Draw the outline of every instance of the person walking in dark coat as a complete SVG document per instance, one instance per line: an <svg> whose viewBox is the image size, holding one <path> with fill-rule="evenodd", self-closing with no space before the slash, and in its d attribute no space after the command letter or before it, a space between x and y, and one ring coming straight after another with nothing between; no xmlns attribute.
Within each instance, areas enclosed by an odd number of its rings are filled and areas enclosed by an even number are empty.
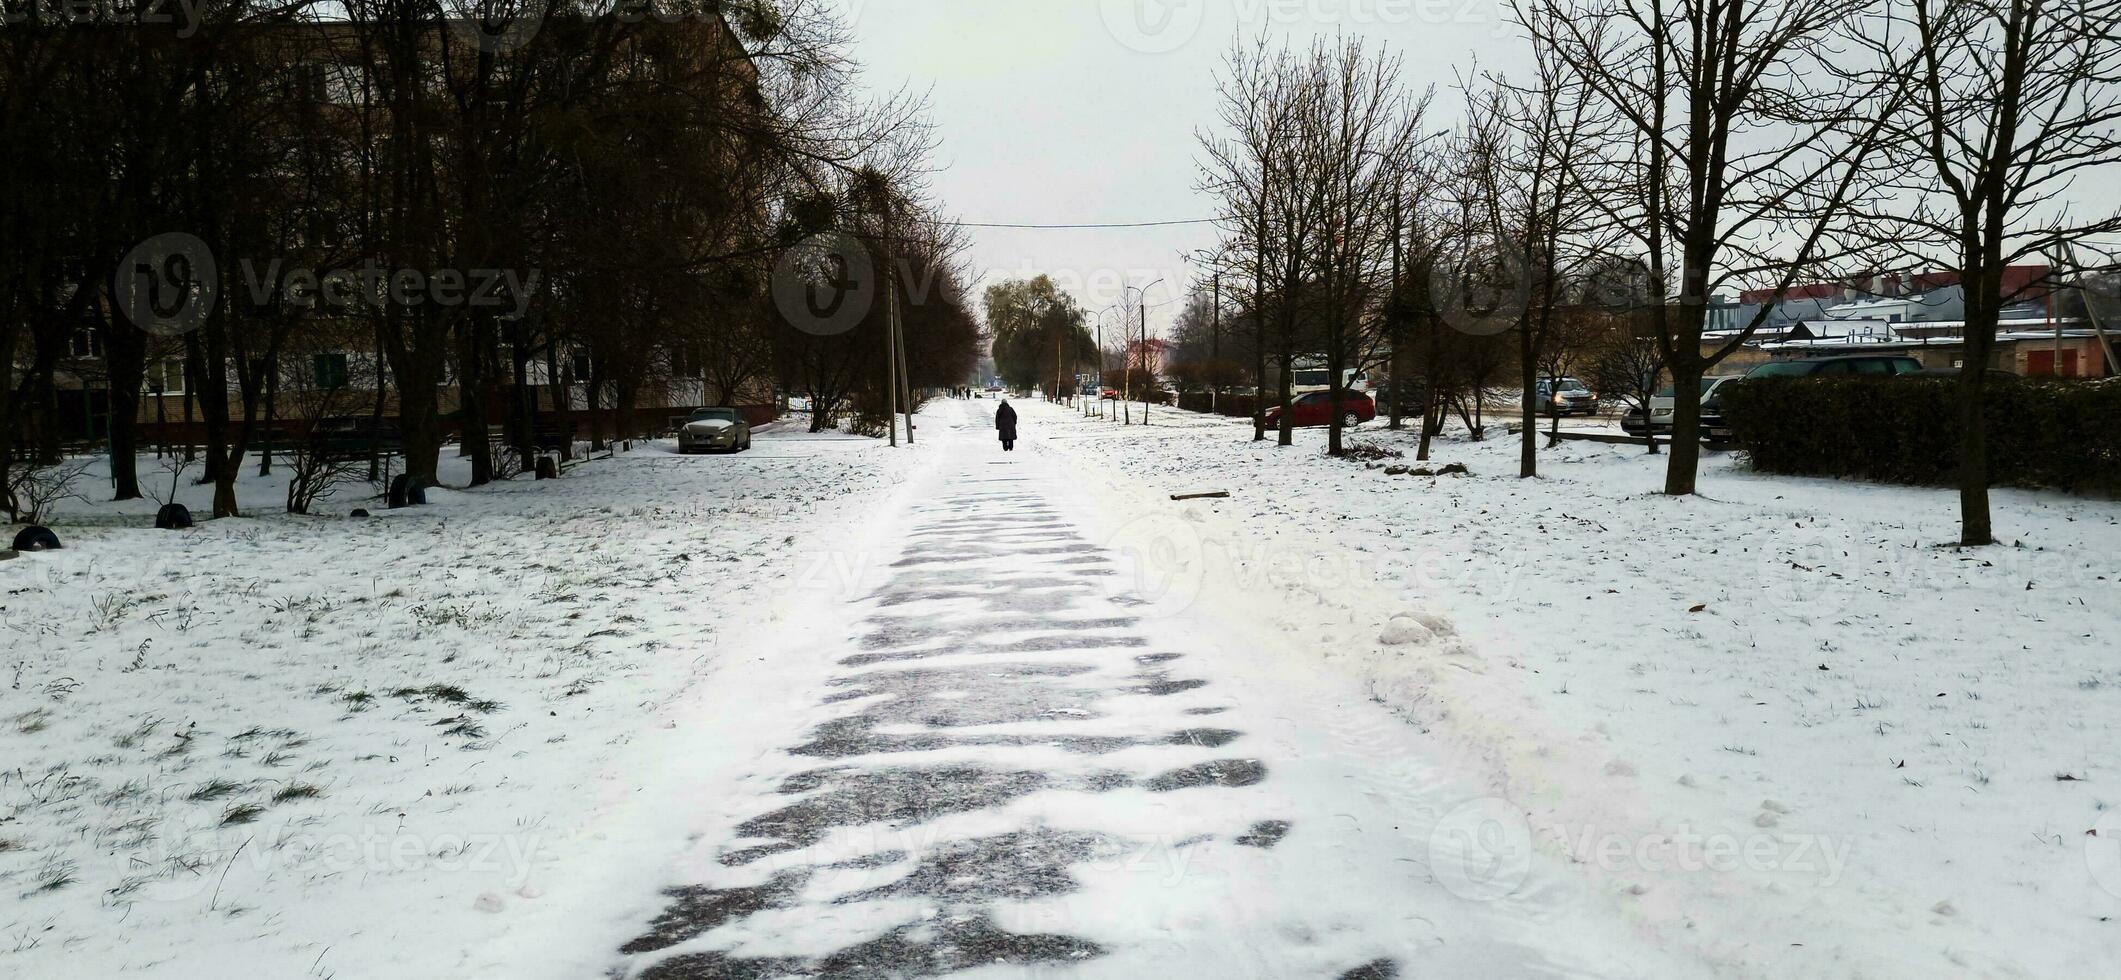
<svg viewBox="0 0 2121 980"><path fill-rule="evenodd" d="M1005 398L998 408L995 421L996 428L1005 451L1013 451L1013 444L1017 438L1017 415Z"/></svg>

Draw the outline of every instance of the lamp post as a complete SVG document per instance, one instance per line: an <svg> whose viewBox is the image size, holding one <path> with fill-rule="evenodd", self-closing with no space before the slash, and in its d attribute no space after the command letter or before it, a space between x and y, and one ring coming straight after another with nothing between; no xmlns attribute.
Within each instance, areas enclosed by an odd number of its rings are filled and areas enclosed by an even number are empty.
<svg viewBox="0 0 2121 980"><path fill-rule="evenodd" d="M1148 366L1147 339L1147 310L1146 295L1148 290L1164 282L1165 278L1161 277L1137 291L1141 299L1140 310L1141 335L1143 346L1143 356L1145 372ZM1131 363L1123 342L1123 385L1126 389L1125 396L1131 400ZM1145 390L1144 413L1144 425L1148 425L1148 409L1147 394ZM1127 421L1131 425L1131 415Z"/></svg>
<svg viewBox="0 0 2121 980"><path fill-rule="evenodd" d="M1099 311L1097 319L1097 372L1096 384L1098 388L1097 400L1099 418L1105 417L1105 404L1103 384L1104 357L1105 351L1102 345L1102 326L1105 315L1118 308L1120 304L1113 304Z"/></svg>

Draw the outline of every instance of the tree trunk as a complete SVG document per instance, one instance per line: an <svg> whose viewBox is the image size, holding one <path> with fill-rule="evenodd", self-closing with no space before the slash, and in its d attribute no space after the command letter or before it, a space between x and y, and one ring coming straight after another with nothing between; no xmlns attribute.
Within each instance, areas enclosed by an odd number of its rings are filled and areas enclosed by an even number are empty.
<svg viewBox="0 0 2121 980"><path fill-rule="evenodd" d="M1692 351L1683 350L1673 366L1674 398L1673 434L1665 491L1666 495L1690 495L1695 493L1701 443L1700 434L1701 366L1697 340Z"/></svg>
<svg viewBox="0 0 2121 980"><path fill-rule="evenodd" d="M1994 542L1989 495L1990 473L1986 434L1986 389L2001 301L2000 286L1990 291L1986 280L1993 280L1996 274L1967 276L1968 300L1964 328L1964 360L1957 385L1959 406L1958 479L1961 514L1961 546L1985 546ZM1992 303L1986 293L1993 291L1996 295Z"/></svg>
<svg viewBox="0 0 2121 980"><path fill-rule="evenodd" d="M277 399L279 383L279 368L277 353L268 355L263 369L265 374L263 381L265 390L262 435L259 449L260 455L259 476L268 478L271 474L278 420L277 409Z"/></svg>
<svg viewBox="0 0 2121 980"><path fill-rule="evenodd" d="M1520 446L1520 478L1533 478L1537 476L1537 400L1536 396L1537 366L1528 332L1520 330L1520 351L1521 357L1520 378L1522 389L1520 401L1521 419Z"/></svg>
<svg viewBox="0 0 2121 980"><path fill-rule="evenodd" d="M607 446L605 435L604 419L600 408L602 382L598 360L592 356L589 375L585 385L585 409L589 419L591 451L603 451Z"/></svg>
<svg viewBox="0 0 2121 980"><path fill-rule="evenodd" d="M492 482L492 459L486 407L490 384L487 360L485 354L488 317L485 310L474 309L468 318L459 323L459 393L460 449L471 461L470 486L483 486Z"/></svg>
<svg viewBox="0 0 2121 980"><path fill-rule="evenodd" d="M146 334L121 318L113 317L105 332L105 356L111 418L109 433L113 500L139 499L143 496L138 481L139 414L145 367Z"/></svg>

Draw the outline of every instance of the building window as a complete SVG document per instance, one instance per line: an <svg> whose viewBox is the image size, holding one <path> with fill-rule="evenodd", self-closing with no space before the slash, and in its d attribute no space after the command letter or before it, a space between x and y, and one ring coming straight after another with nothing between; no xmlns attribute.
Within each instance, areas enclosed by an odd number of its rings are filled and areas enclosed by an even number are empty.
<svg viewBox="0 0 2121 980"><path fill-rule="evenodd" d="M348 386L348 357L343 353L319 353L312 356L313 380L316 387L325 390L335 390Z"/></svg>
<svg viewBox="0 0 2121 980"><path fill-rule="evenodd" d="M186 391L185 380L186 376L185 361L179 358L173 358L149 363L146 367L144 374L147 390L151 393L159 391L164 394L181 395Z"/></svg>
<svg viewBox="0 0 2121 980"><path fill-rule="evenodd" d="M104 348L100 331L94 328L82 328L73 332L70 338L70 355L76 358L92 358L104 356Z"/></svg>
<svg viewBox="0 0 2121 980"><path fill-rule="evenodd" d="M576 352L572 357L571 371L574 383L587 383L591 376L591 360L589 354L585 352Z"/></svg>

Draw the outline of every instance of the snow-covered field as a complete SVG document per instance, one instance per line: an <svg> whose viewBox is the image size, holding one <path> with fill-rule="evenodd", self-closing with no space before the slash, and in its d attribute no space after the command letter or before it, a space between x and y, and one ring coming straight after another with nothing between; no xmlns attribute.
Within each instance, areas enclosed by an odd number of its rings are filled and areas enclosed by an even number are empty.
<svg viewBox="0 0 2121 980"><path fill-rule="evenodd" d="M995 923L1088 955L1071 976L1331 976L1346 963L1403 963L1406 976L2097 977L2121 960L2121 653L2121 503L1999 490L1996 526L2014 545L1959 551L1950 492L1756 476L1712 456L1695 499L1660 497L1662 458L1585 442L1542 452L1543 479L1515 479L1515 441L1439 442L1434 463L1466 463L1470 476L1424 478L1322 457L1319 430L1287 449L1250 442L1246 424L1159 409L1145 429L1026 401L1018 454L993 450L982 400L931 405L916 449L777 430L741 456L679 457L660 444L585 464L558 480L433 493L427 508L277 515L278 486L246 478L247 517L169 534L143 528L153 504L73 506L53 522L69 547L0 565L0 976L579 978L617 967L660 978L795 962L886 940L925 955ZM919 819L869 824L869 784L909 795ZM756 900L715 927L663 892ZM984 839L969 880L921 870ZM1226 783L1163 791L1206 753ZM778 837L807 846L753 865L726 856ZM1006 793L985 784L959 809L950 784L998 767ZM1354 440L1406 451L1412 437L1366 426ZM1023 528L980 519L995 506L1027 509ZM768 900L757 889L788 874L808 884ZM1185 744L1149 741L1182 724Z"/></svg>
<svg viewBox="0 0 2121 980"><path fill-rule="evenodd" d="M1287 669L1345 672L1362 678L1375 698L1436 738L1438 761L1490 794L1454 819L1492 854L1491 894L1512 895L1526 853L1566 860L1657 943L1694 952L1725 975L1791 977L2106 977L2121 960L2121 551L2121 503L1998 490L1996 526L2010 545L1956 550L1955 496L1948 491L1755 476L1728 455L1708 458L1697 498L1659 496L1664 462L1635 448L1575 442L1542 452L1542 479L1517 480L1515 438L1439 442L1431 465L1466 463L1468 477L1399 476L1322 456L1323 430L1301 431L1293 448L1251 442L1249 423L1158 409L1149 427L1123 427L1042 403L1019 403L1033 449L1060 453L1115 512L1141 515L1130 544L1185 570L1166 584L1232 621L1272 623L1260 645L1291 650ZM1372 424L1353 438L1406 452L1394 465L1414 465L1412 436ZM1228 489L1230 499L1171 503L1168 493ZM1456 623L1455 637L1423 626L1439 616Z"/></svg>
<svg viewBox="0 0 2121 980"><path fill-rule="evenodd" d="M921 453L886 453L875 440L761 431L753 451L734 456L679 457L664 443L583 464L552 483L522 479L469 492L431 491L430 506L394 512L344 493L318 518L282 515L282 483L246 477L239 497L254 516L165 533L147 529L154 502L66 506L52 522L67 548L0 562L0 977L462 977L463 950L516 934L560 867L602 833L601 815L654 777L639 742L676 723L683 702L731 660L770 652L730 639L777 617L802 550L843 532L901 484ZM182 499L203 515L207 489L185 488ZM447 458L443 480L462 482L461 461ZM371 520L340 517L358 505L376 510Z"/></svg>

